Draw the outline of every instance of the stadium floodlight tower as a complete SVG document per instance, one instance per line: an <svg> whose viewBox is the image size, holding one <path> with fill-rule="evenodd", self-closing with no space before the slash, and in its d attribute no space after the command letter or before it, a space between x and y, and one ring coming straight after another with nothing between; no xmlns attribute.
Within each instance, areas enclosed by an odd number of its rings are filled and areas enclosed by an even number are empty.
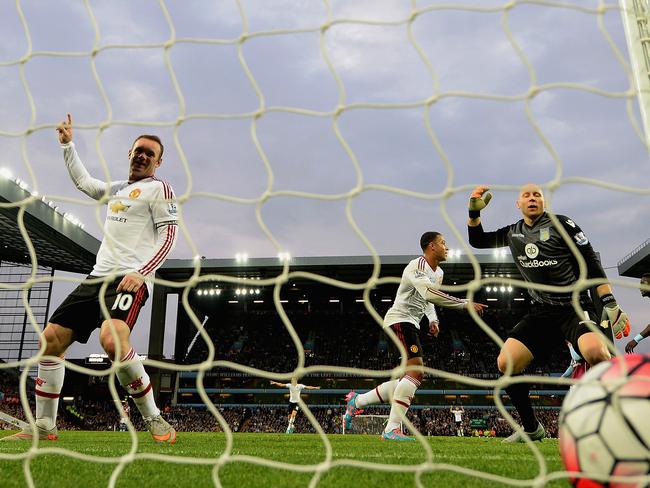
<svg viewBox="0 0 650 488"><path fill-rule="evenodd" d="M622 17L632 70L632 75L634 79L636 88L638 101L643 125L646 147L650 152L650 27L648 23L650 19L650 0L620 0Z"/></svg>

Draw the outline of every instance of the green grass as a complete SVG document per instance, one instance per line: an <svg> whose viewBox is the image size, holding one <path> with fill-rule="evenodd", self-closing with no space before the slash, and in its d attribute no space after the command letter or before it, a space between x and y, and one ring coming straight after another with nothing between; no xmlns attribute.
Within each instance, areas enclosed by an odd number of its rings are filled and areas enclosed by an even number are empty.
<svg viewBox="0 0 650 488"><path fill-rule="evenodd" d="M0 487L5 488L28 486L23 470L27 465L37 487L86 488L107 486L122 456L128 456L132 446L128 433L68 431L61 434L58 442L40 442L39 448L46 448L45 452L30 451L31 442L0 442ZM235 434L230 458L220 466L217 475L224 488L264 487L306 487L314 475L313 468L325 461L327 449L319 436L308 434ZM172 446L154 444L146 433L139 433L136 457L127 463L117 478L116 487L150 487L197 488L215 486L212 478L215 462L226 450L226 436L221 433L180 433L177 442ZM429 487L496 487L504 484L449 470L450 464L485 473L532 481L539 473L538 464L532 452L525 444L505 445L498 439L437 437L428 439L433 455L431 469L422 473L422 485ZM377 436L357 435L328 435L334 465L323 471L318 486L324 488L396 487L401 488L416 486L414 473L387 472L340 463L353 461L400 467L418 465L427 461L425 449L419 442L385 442ZM549 439L537 444L545 460L549 473L562 470L557 441ZM277 467L268 467L244 460L242 455L312 468L311 472L297 472ZM65 454L69 452L111 458L103 463L76 459ZM140 458L149 455L173 455L178 462ZM557 480L545 486L567 487L566 480ZM187 460L203 460L212 464L206 465L187 464ZM24 461L27 454L33 455L28 464Z"/></svg>

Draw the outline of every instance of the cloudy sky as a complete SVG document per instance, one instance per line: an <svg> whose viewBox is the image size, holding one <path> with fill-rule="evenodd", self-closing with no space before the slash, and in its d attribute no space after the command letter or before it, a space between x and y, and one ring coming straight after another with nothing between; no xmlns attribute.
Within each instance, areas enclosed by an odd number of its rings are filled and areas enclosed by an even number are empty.
<svg viewBox="0 0 650 488"><path fill-rule="evenodd" d="M166 143L164 162L157 175L171 182L181 202L185 235L180 238L172 257L187 258L197 253L212 258L232 257L243 250L253 257L275 256L278 250L256 220L256 203L261 202L261 219L278 244L295 256L364 255L371 253L345 216L349 197L353 220L379 254L418 254L418 237L424 229L443 230L451 247L464 246L467 196L471 187L482 182L494 188L494 200L482 218L486 229L501 227L520 218L514 204L517 186L530 181L548 185L547 200L553 210L572 217L586 232L613 280L619 304L632 316L634 333L650 322L650 306L634 288L639 281L617 277L616 262L649 237L650 165L645 147L634 128L638 110L635 98L627 97L632 83L617 54L627 55L618 3L612 0L601 15L596 15L597 0L566 1L561 6L518 4L505 15L498 0L468 0L454 8L438 8L440 2L396 0L241 0L192 0L165 3L129 0L36 2L0 2L0 164L83 220L89 232L99 238L105 210L75 190L65 171L53 126L70 111L76 124L75 143L89 171L100 178L125 179L130 142L140 133L158 133ZM135 345L146 351L148 315L143 313ZM92 338L90 346L72 348L71 357L98 351ZM57 286L55 303L71 288L66 284ZM627 191L604 188L607 184L624 185Z"/></svg>

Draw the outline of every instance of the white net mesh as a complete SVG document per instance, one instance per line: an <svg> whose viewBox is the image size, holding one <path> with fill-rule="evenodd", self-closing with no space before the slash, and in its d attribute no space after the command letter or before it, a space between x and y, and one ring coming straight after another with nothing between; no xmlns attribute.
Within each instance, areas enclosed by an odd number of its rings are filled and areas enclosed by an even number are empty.
<svg viewBox="0 0 650 488"><path fill-rule="evenodd" d="M353 432L346 432L344 418L342 419L343 427L342 434L349 434L353 433L358 434L372 434L379 435L383 432L388 419L388 415L382 415L363 414L359 415L356 415L353 420Z"/></svg>
<svg viewBox="0 0 650 488"><path fill-rule="evenodd" d="M580 225L641 242L645 235L633 225L644 220L648 197L646 149L637 111L634 79L625 57L619 5L602 1L536 1L443 3L427 2L258 2L132 2L41 4L21 2L0 4L0 99L0 155L31 188L101 226L103 207L80 197L66 180L54 142L54 128L66 111L75 114L76 142L91 170L107 179L121 179L124 169L107 163L122 160L133 134L154 130L170 143L160 173L173 182L180 206L182 239L175 253L179 256L233 256L244 241L250 254L266 256L289 251L294 255L372 254L375 272L367 282L358 284L292 271L288 260L281 275L255 284L275 287L274 302L295 346L298 368L284 376L215 359L215 347L188 306L189 289L204 281L246 284L245 280L219 275L200 275L200 260L196 261L196 274L185 284L182 300L209 349L206 361L174 369L198 372L197 385L204 401L226 434L227 445L217 459L136 453L138 442L132 435L132 454L116 460L62 449L59 454L93 462L117 463L108 485L114 486L126 465L140 459L214 465L214 485L219 485L219 468L230 462L240 461L312 474L312 487L333 467L350 466L413 473L420 487L422 473L440 470L429 444L418 435L427 460L419 464L385 465L333 458L330 441L306 405L301 410L320 435L326 454L318 465L300 465L235 454L231 430L203 389L203 373L217 365L275 380L312 372L352 372L375 378L398 376L403 369L382 372L322 366L305 368L304 349L278 298L281 285L296 276L363 293L368 313L380 324L382 320L368 300L372 288L398 279L379 278L380 254L396 253L432 224L450 236L447 241L469 253L464 234L467 194L476 183L487 183L496 192L514 191L527 180L542 182L551 207L570 204L577 190L591 194L591 201L608 201L608 209L584 216ZM477 260L471 258L477 278L465 286L445 289L473 294L484 285L519 285L516 280L482 277ZM428 373L498 392L511 376L495 381L481 380L430 368ZM518 484L539 485L553 478L537 446L529 445L539 466L538 477ZM509 478L455 466L457 473L517 485ZM621 254L619 241L598 246L608 261ZM19 285L1 284L2 288L28 290L38 282L35 275ZM88 375L113 375L119 363L105 373L65 364ZM473 318L498 345L501 341L475 313ZM495 201L492 215L505 214L507 206ZM27 406L25 373L21 379L22 406ZM556 378L532 377L539 384L558 384ZM37 264L31 240L26 239L35 270ZM510 418L496 394L494 400L506 418ZM22 456L28 473L31 451ZM170 364L148 361L151 365L170 369ZM35 331L43 325L29 315ZM591 283L581 278L576 290ZM58 283L80 279L57 277ZM22 363L34 366L38 356ZM112 396L119 399L112 380Z"/></svg>

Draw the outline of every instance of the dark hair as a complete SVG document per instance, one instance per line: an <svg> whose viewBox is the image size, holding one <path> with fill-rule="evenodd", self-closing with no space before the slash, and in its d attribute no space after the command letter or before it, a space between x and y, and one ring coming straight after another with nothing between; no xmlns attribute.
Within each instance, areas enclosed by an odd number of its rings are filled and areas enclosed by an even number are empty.
<svg viewBox="0 0 650 488"><path fill-rule="evenodd" d="M139 136L133 141L132 148L139 139L147 139L155 142L159 145L161 150L160 153L159 159L161 159L163 155L164 149L164 147L161 140L158 136L154 135L153 135L144 134Z"/></svg>
<svg viewBox="0 0 650 488"><path fill-rule="evenodd" d="M650 280L650 273L645 273L641 276L641 280Z"/></svg>
<svg viewBox="0 0 650 488"><path fill-rule="evenodd" d="M429 244L433 241L439 236L442 234L439 232L432 231L428 231L423 234L420 239L420 245L422 250L424 251Z"/></svg>

